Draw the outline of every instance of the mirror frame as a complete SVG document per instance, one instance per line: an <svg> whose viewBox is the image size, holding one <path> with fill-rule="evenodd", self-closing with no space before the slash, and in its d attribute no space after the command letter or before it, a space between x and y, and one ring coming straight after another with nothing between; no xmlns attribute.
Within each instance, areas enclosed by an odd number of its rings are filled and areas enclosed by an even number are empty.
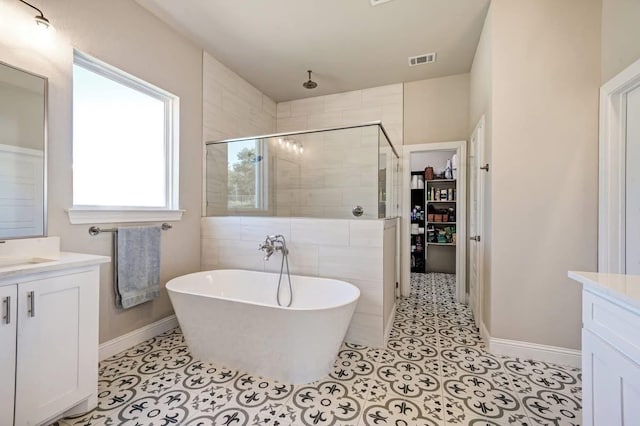
<svg viewBox="0 0 640 426"><path fill-rule="evenodd" d="M0 237L0 241L22 239L47 237L48 233L48 124L49 98L48 77L32 72L0 60L0 64L35 77L41 78L44 82L44 87L43 100L44 104L43 143L43 178L42 182L43 186L43 216L42 220L43 228L42 235L35 235L12 237Z"/></svg>

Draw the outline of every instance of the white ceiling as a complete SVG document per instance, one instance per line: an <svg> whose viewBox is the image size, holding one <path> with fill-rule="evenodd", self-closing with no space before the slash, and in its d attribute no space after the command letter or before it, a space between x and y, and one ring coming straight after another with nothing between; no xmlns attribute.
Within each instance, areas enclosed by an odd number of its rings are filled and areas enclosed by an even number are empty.
<svg viewBox="0 0 640 426"><path fill-rule="evenodd" d="M368 0L136 0L144 7L192 39L219 60L277 102L308 97L469 72L490 0L395 0L372 7ZM409 68L407 57L437 51L437 63ZM303 89L302 84L307 78L307 69L313 70L312 79L319 84L315 90Z"/></svg>

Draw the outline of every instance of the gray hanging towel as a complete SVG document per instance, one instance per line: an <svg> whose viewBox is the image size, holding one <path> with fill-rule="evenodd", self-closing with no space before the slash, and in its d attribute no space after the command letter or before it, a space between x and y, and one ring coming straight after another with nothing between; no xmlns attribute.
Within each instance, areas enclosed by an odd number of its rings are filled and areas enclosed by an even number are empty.
<svg viewBox="0 0 640 426"><path fill-rule="evenodd" d="M125 309L151 300L159 296L160 292L159 280L160 272L160 254L161 228L157 226L143 226L139 227L120 227L115 234L115 266L114 270L115 280L116 306Z"/></svg>

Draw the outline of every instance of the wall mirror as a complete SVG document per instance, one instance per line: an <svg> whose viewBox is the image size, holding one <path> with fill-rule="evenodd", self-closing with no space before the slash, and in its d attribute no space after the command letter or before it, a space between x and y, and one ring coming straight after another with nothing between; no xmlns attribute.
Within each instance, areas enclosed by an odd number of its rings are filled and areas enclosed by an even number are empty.
<svg viewBox="0 0 640 426"><path fill-rule="evenodd" d="M47 79L0 62L0 240L7 239L46 236L46 183Z"/></svg>

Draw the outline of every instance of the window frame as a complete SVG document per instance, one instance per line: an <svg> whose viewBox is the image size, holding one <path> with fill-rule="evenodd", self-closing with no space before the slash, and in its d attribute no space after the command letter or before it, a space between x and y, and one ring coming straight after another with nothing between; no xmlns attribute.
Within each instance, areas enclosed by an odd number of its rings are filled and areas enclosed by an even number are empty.
<svg viewBox="0 0 640 426"><path fill-rule="evenodd" d="M79 66L100 76L164 102L164 125L165 187L165 206L158 207L142 206L116 206L82 205L77 204L72 200L73 206L67 210L71 224L104 223L172 221L180 220L184 211L179 208L179 97L169 92L89 55L74 49L73 66Z"/></svg>

